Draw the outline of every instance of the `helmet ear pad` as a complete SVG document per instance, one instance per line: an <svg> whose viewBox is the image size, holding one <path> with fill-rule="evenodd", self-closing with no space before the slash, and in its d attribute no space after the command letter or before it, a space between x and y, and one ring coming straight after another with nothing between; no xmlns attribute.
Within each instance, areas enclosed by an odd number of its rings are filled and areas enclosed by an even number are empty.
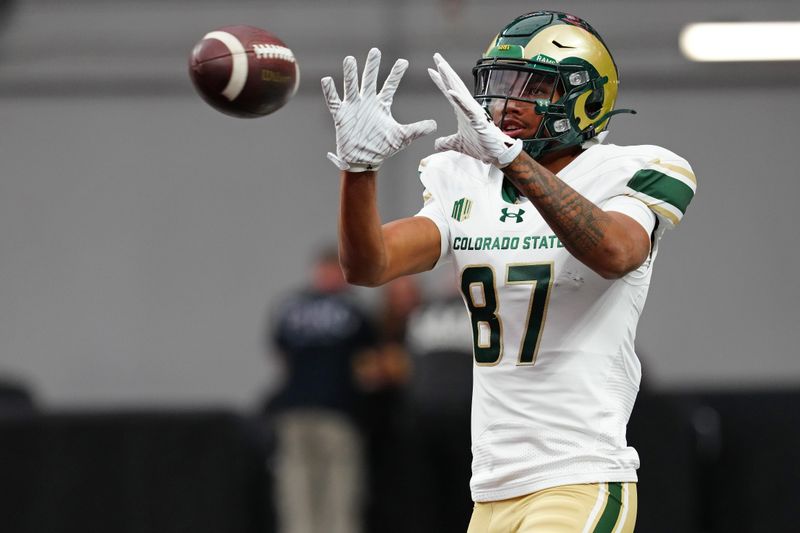
<svg viewBox="0 0 800 533"><path fill-rule="evenodd" d="M561 81L566 88L565 105L572 101L576 105L568 107L568 113L575 128L579 131L586 129L599 118L604 108L608 103L605 99L609 96L606 86L609 80L607 76L602 76L591 63L580 58L574 57L567 57L561 62L564 66L568 65L572 67L561 74ZM570 85L570 73L575 72L575 68L586 72L589 81L583 85L575 86ZM607 106L610 110L613 104ZM616 99L615 94L611 97Z"/></svg>

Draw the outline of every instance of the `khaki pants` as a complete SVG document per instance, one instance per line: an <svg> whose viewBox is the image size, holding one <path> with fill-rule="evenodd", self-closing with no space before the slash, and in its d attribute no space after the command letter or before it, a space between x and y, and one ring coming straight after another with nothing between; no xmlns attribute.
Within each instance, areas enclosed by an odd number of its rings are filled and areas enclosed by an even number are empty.
<svg viewBox="0 0 800 533"><path fill-rule="evenodd" d="M595 483L588 484L560 486L511 499L493 502L476 503L467 533L633 533L637 510L636 483Z"/></svg>
<svg viewBox="0 0 800 533"><path fill-rule="evenodd" d="M356 426L345 416L332 411L304 409L284 413L277 418L276 427L278 442L276 473L277 510L281 533L358 533L362 530L363 456L361 437Z"/></svg>

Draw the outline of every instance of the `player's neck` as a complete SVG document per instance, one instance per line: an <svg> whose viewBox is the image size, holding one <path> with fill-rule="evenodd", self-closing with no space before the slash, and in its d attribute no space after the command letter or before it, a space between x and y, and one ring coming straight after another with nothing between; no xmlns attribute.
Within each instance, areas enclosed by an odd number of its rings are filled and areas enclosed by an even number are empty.
<svg viewBox="0 0 800 533"><path fill-rule="evenodd" d="M536 160L538 162L554 174L558 173L581 154L584 150L579 146L574 146L565 149L545 154Z"/></svg>

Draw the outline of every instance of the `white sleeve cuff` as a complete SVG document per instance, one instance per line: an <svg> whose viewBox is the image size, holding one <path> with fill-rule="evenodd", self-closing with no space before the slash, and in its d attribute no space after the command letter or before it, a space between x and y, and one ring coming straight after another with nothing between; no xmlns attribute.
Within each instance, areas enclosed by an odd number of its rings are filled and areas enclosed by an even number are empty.
<svg viewBox="0 0 800 533"><path fill-rule="evenodd" d="M447 262L449 258L449 228L447 225L443 225L441 220L435 216L433 216L428 212L422 210L414 216L421 216L429 219L438 227L440 238L440 252L436 262L433 267L434 269Z"/></svg>

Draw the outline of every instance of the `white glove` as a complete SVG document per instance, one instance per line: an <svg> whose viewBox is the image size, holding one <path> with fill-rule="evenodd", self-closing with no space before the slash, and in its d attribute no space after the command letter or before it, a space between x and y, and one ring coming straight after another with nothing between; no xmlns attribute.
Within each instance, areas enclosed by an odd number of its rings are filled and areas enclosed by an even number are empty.
<svg viewBox="0 0 800 533"><path fill-rule="evenodd" d="M332 78L327 76L321 80L322 88L328 107L333 117L336 130L337 154L328 153L327 157L340 169L355 172L378 169L384 160L405 148L414 140L436 130L436 121L427 120L405 125L397 123L390 113L394 94L408 65L406 59L397 59L380 92L376 94L376 86L381 54L377 48L372 48L367 56L360 93L358 89L357 63L354 57L348 56L343 60L344 82L344 101L340 100Z"/></svg>
<svg viewBox="0 0 800 533"><path fill-rule="evenodd" d="M457 151L502 169L509 164L522 152L523 140L513 138L505 134L493 122L485 110L474 98L463 82L443 57L437 53L433 56L437 70L427 69L433 81L455 109L458 122L458 133L445 137L436 138L435 148L437 152L451 150Z"/></svg>

